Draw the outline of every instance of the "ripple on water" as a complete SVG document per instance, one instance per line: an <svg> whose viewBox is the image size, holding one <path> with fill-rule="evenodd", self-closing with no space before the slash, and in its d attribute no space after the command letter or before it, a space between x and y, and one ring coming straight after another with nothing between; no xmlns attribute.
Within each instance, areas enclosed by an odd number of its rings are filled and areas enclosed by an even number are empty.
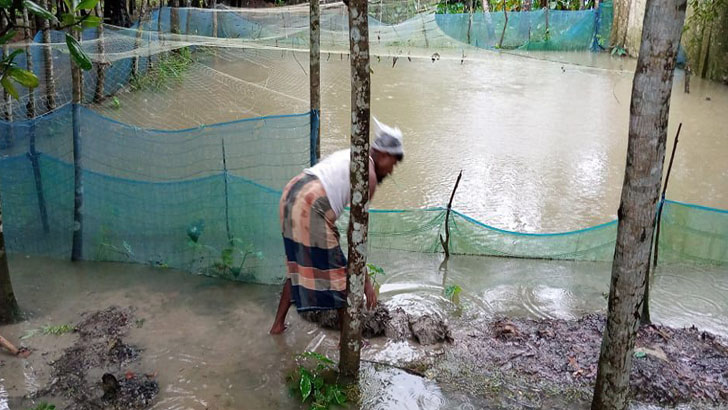
<svg viewBox="0 0 728 410"><path fill-rule="evenodd" d="M362 368L359 385L361 390L362 403L361 408L375 410L401 409L405 410L410 409L432 410L443 408L446 402L439 386L434 382L406 373L402 371L384 366L376 366L365 364Z"/></svg>

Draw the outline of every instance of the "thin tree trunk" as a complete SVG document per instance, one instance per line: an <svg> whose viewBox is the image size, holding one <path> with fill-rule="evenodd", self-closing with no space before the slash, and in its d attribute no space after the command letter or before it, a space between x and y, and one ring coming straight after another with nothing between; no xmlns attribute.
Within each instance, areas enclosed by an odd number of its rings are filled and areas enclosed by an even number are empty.
<svg viewBox="0 0 728 410"><path fill-rule="evenodd" d="M29 138L29 151L28 156L31 162L31 166L33 170L36 193L41 221L44 233L49 233L49 227L46 204L43 191L43 186L38 158L39 154L36 149L36 127L34 122L31 122L28 130ZM24 32L26 42L25 51L27 64L26 69L33 72L33 58L31 50L30 42L32 38L32 31L27 27ZM34 90L29 88L28 102L26 107L27 111L27 118L32 119L36 117L37 113L37 108L35 94ZM23 23L25 27L29 26L28 10L23 8Z"/></svg>
<svg viewBox="0 0 728 410"><path fill-rule="evenodd" d="M311 163L314 164L320 159L320 70L320 13L319 0L310 0L310 94L311 126L311 135L313 148L311 151Z"/></svg>
<svg viewBox="0 0 728 410"><path fill-rule="evenodd" d="M143 22L145 11L144 0L142 2L139 12L138 25L136 34L135 47L135 54L133 58L132 65L132 69L131 74L132 78L137 78L139 75L139 59L140 59L138 51L141 46L141 40L143 32Z"/></svg>
<svg viewBox="0 0 728 410"><path fill-rule="evenodd" d="M545 2L545 9L544 13L545 21L545 39L547 42L550 38L549 24L549 20L550 8L548 0L546 1Z"/></svg>
<svg viewBox="0 0 728 410"><path fill-rule="evenodd" d="M180 34L179 7L179 0L174 0L172 7L170 10L170 32L173 34Z"/></svg>
<svg viewBox="0 0 728 410"><path fill-rule="evenodd" d="M633 349L650 261L650 248L665 156L665 149L671 91L676 57L685 15L686 0L647 0L641 45L633 85L630 113L629 137L625 176L618 215L619 221L616 247L612 270L607 322L602 344L592 409L624 409L627 405Z"/></svg>
<svg viewBox="0 0 728 410"><path fill-rule="evenodd" d="M486 38L484 44L487 47L491 45L495 40L495 33L489 5L488 0L482 0L483 12L484 21L486 26L485 33Z"/></svg>
<svg viewBox="0 0 728 410"><path fill-rule="evenodd" d="M348 6L349 14L349 28L351 72L351 154L350 177L351 188L350 207L350 217L348 233L347 301L342 324L340 347L340 372L343 377L350 380L358 377L360 361L362 318L366 269L366 254L368 227L369 179L369 135L370 103L370 76L368 32L368 7L367 0L349 0Z"/></svg>
<svg viewBox="0 0 728 410"><path fill-rule="evenodd" d="M105 57L104 32L103 24L99 24L97 28L98 46L99 60L96 64L96 71L97 79L93 102L98 104L102 102L105 96L105 64L106 66ZM104 17L100 1L99 3L97 3L95 11L97 16L103 21Z"/></svg>
<svg viewBox="0 0 728 410"><path fill-rule="evenodd" d="M45 103L47 112L56 109L55 86L55 80L53 74L53 65L52 50L49 44L51 43L50 24L48 20L44 19L42 21L42 28L43 32L42 36L44 45L43 47L44 63L44 72L46 87L46 94ZM43 8L48 9L48 0L42 0L41 5Z"/></svg>
<svg viewBox="0 0 728 410"><path fill-rule="evenodd" d="M71 260L76 261L81 260L83 256L83 212L83 192L82 169L80 124L80 108L83 90L82 85L82 74L81 69L71 57L72 89L72 117L74 176L74 211L73 215L74 219L72 241L72 249ZM73 32L73 36L80 41L80 36L78 32Z"/></svg>
<svg viewBox="0 0 728 410"><path fill-rule="evenodd" d="M504 38L504 37L508 23L508 19L507 6L506 0L503 0L504 25L501 34L500 39L498 44L498 48L501 49Z"/></svg>
<svg viewBox="0 0 728 410"><path fill-rule="evenodd" d="M14 322L19 317L19 308L14 293L10 278L7 255L5 247L3 227L2 216L2 210L0 207L0 325Z"/></svg>
<svg viewBox="0 0 728 410"><path fill-rule="evenodd" d="M688 94L689 92L690 94L690 82L692 73L692 69L689 62L686 62L684 72L685 72L684 83L684 93Z"/></svg>
<svg viewBox="0 0 728 410"><path fill-rule="evenodd" d="M614 0L613 5L613 21L611 30L609 43L611 48L625 48L629 23L629 17L631 9L631 0Z"/></svg>
<svg viewBox="0 0 728 410"><path fill-rule="evenodd" d="M12 97L8 91L3 87L3 119L8 122L13 122ZM2 46L2 57L4 58L9 55L9 47L7 43ZM9 23L4 14L0 23L0 29L4 29ZM12 143L12 135L6 135L2 137L7 140L5 142L9 144ZM10 124L10 131L12 134L12 128L13 124Z"/></svg>
<svg viewBox="0 0 728 410"><path fill-rule="evenodd" d="M216 8L217 4L217 0L212 0L211 2L212 14L212 37L218 37L218 14Z"/></svg>
<svg viewBox="0 0 728 410"><path fill-rule="evenodd" d="M471 34L473 19L474 8L473 5L473 0L468 0L468 11L469 17L468 21L467 38L467 43L470 44L471 38Z"/></svg>

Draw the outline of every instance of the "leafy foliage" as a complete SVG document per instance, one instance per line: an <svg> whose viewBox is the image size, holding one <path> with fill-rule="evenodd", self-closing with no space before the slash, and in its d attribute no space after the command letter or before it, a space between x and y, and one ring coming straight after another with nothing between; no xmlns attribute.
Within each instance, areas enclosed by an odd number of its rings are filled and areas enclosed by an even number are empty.
<svg viewBox="0 0 728 410"><path fill-rule="evenodd" d="M30 409L33 410L56 410L56 406L52 404L50 404L46 402L42 402L37 405L34 407Z"/></svg>
<svg viewBox="0 0 728 410"><path fill-rule="evenodd" d="M245 264L250 258L263 259L263 254L254 247L252 243L248 243L239 238L234 237L230 239L227 246L221 250L201 242L200 238L203 234L205 225L203 220L198 220L190 225L187 229L188 246L196 252L197 256L192 263L198 265L191 270L203 273L230 279L240 279Z"/></svg>
<svg viewBox="0 0 728 410"><path fill-rule="evenodd" d="M309 401L311 410L319 410L328 409L334 405L342 405L347 402L347 397L342 387L335 382L335 376L336 362L321 354L308 351L297 356L297 360L304 363L299 365L294 373L289 377L292 387L292 391L296 396L300 397L303 403Z"/></svg>
<svg viewBox="0 0 728 410"><path fill-rule="evenodd" d="M158 90L167 85L169 81L174 81L181 82L183 74L195 61L189 48L184 47L168 55L159 61L155 69L148 72L140 76L133 78L130 83L133 90L139 90L146 89L149 90Z"/></svg>
<svg viewBox="0 0 728 410"><path fill-rule="evenodd" d="M459 299L459 295L462 291L461 287L457 285L448 285L444 290L444 294L445 298L446 298L452 302L457 305L459 305L460 301Z"/></svg>
<svg viewBox="0 0 728 410"><path fill-rule="evenodd" d="M101 24L101 19L91 14L99 0L63 0L67 7L72 12L62 14L60 23L53 13L30 0L25 0L20 4L30 13L42 19L49 20L53 29L60 30L79 31L85 28L95 27ZM37 87L39 82L37 76L33 73L20 67L15 63L15 59L23 50L17 50L0 60L0 85L14 98L20 98L14 83L29 89ZM78 42L70 33L66 33L66 42L74 62L84 70L90 70L92 66L91 61ZM18 31L14 29L16 22L11 18L6 18L9 23L0 33L0 45L6 44L14 38ZM7 16L16 14L20 11L12 0L0 0L0 14Z"/></svg>

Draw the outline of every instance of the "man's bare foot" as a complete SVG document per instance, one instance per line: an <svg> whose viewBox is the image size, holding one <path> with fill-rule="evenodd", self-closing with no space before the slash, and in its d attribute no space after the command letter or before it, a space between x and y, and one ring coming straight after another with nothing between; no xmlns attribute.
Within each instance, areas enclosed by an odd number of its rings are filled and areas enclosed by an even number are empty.
<svg viewBox="0 0 728 410"><path fill-rule="evenodd" d="M17 357L24 358L25 358L29 357L32 352L30 349L23 347L22 347L18 349Z"/></svg>
<svg viewBox="0 0 728 410"><path fill-rule="evenodd" d="M286 330L287 326L285 324L277 325L279 324L274 324L272 328L270 329L269 333L272 334L280 334L284 332Z"/></svg>

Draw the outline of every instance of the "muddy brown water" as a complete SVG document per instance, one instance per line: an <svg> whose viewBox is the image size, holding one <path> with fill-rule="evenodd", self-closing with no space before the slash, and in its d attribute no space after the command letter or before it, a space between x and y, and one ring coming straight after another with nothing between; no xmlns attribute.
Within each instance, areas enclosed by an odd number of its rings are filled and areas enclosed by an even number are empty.
<svg viewBox="0 0 728 410"><path fill-rule="evenodd" d="M143 349L138 367L157 374L161 390L153 409L202 409L209 408L254 409L298 408L299 404L288 394L285 379L294 366L294 355L310 349L337 357L338 333L321 329L290 312L287 331L280 337L267 335L277 303L279 287L236 283L169 270L129 264L101 263L73 263L15 256L11 260L12 277L19 301L30 317L28 321L2 328L4 336L16 341L33 330L46 325L76 324L84 312L92 312L112 305L133 307L135 319L144 319L140 328L132 324L124 341ZM496 316L574 318L587 313L605 311L606 301L602 294L608 290L609 264L599 263L509 260L504 258L452 257L446 278L439 269L439 256L396 252L379 252L370 257L385 268L380 297L389 307L401 306L411 313L436 313L455 320ZM728 290L728 276L718 269L674 266L661 266L654 281L652 305L654 321L677 327L693 325L723 335L728 335L728 304L722 295ZM366 365L362 385L366 395L362 408L399 409L481 408L486 404L477 396L463 394L391 368ZM57 336L37 334L21 342L36 350L26 362L3 356L0 371L0 408L25 409L32 403L21 398L38 390L50 381L49 362L59 357L62 349L73 344L76 334ZM389 363L403 363L419 359L427 352L410 343L373 339L362 355L365 360ZM459 309L443 296L443 278L446 285L457 284L463 288ZM126 368L110 369L122 375Z"/></svg>
<svg viewBox="0 0 728 410"><path fill-rule="evenodd" d="M624 171L634 61L590 52L553 53L481 53L461 64L459 59L444 59L433 62L428 58L399 59L393 68L391 57L372 57L372 113L384 122L402 128L405 138L406 159L377 192L372 206L379 208L416 208L446 205L458 171L465 173L454 203L455 208L491 225L505 229L528 232L560 232L596 225L616 218ZM207 53L179 84L172 83L166 90L121 95L121 109L101 108L102 113L139 126L173 129L264 115L308 111L308 53L254 50L216 49L213 54ZM728 115L728 86L693 78L690 95L683 92L684 73L677 69L672 94L668 140L668 158L678 123L684 123L668 192L670 199L728 209ZM345 55L322 53L322 155L348 147L350 113L349 64Z"/></svg>
<svg viewBox="0 0 728 410"><path fill-rule="evenodd" d="M504 229L534 232L564 231L594 225L615 218L623 175L633 62L585 53L515 55L491 53L477 61L401 59L394 68L391 60L373 61L372 112L383 121L403 128L407 159L381 187L372 205L379 208L414 208L445 205L458 170L465 172L454 206L479 220ZM154 409L248 408L253 409L295 408L300 405L288 394L284 381L295 354L309 349L336 356L338 336L299 319L293 312L289 317L289 329L280 338L267 335L277 302L277 287L240 284L136 265L88 263L74 264L15 255L10 264L19 301L30 316L27 322L1 328L12 341L41 326L79 322L81 313L103 309L109 305L132 306L144 326L130 328L127 342L143 347L142 366L157 371L161 390ZM370 259L387 270L381 291L382 301L415 312L435 312L446 315L549 317L570 318L605 309L610 267L603 263L533 261L496 258L453 257L444 281L437 256L379 251ZM307 111L307 94L306 55L274 52L231 50L202 58L187 78L165 90L120 95L121 108L100 107L101 113L139 126L174 129L255 116ZM691 95L682 93L682 72L677 72L671 108L670 142L679 122L685 122L668 194L673 199L728 209L728 109L728 87L693 79ZM670 326L695 326L728 336L728 276L725 267L662 265L653 283L653 319ZM364 368L365 408L483 408L478 398L449 391L446 387L391 369ZM28 361L0 358L0 410L32 407L21 398L48 383L48 363L77 336L36 335L22 342L37 350ZM322 76L322 152L326 154L347 146L349 113L348 60L334 55L324 57ZM376 361L411 361L423 353L408 343L373 342L364 357ZM460 310L443 297L443 287L454 283L463 288Z"/></svg>

